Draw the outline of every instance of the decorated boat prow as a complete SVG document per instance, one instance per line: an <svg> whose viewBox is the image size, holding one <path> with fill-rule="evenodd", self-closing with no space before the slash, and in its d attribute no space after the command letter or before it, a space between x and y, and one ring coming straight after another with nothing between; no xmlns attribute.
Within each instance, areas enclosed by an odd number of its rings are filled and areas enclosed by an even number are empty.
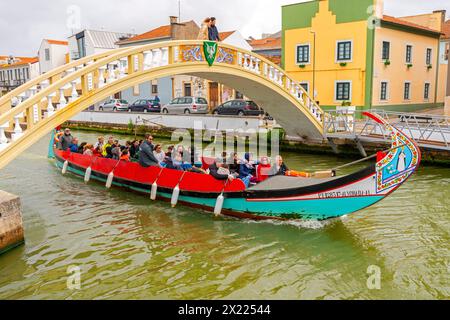
<svg viewBox="0 0 450 320"><path fill-rule="evenodd" d="M307 177L275 176L247 189L240 179L225 182L217 180L210 175L155 167L144 168L137 163L133 163L77 154L69 151L53 150L57 165L63 173L68 172L84 177L85 181L95 180L105 183L107 187L121 187L147 195L150 200L164 200L172 203L172 206L185 205L229 216L258 220L263 219L304 219L323 220L340 217L366 208L380 201L392 193L404 183L418 168L421 158L420 150L415 142L378 115L371 113L364 113L386 129L390 134L392 142L391 148L374 156L376 163L356 172L341 176L336 176L336 170L331 169L320 174L312 173ZM209 165L204 162L204 170Z"/></svg>

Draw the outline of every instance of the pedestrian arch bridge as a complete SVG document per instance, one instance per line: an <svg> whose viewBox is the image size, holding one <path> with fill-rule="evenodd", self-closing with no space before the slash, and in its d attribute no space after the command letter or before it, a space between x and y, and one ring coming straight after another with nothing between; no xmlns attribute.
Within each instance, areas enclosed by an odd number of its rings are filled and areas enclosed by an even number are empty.
<svg viewBox="0 0 450 320"><path fill-rule="evenodd" d="M176 75L190 75L218 82L238 90L255 101L276 119L289 135L294 135L312 139L323 139L324 115L320 108L300 85L286 74L283 70L266 59L254 53L219 42L214 60L208 57L209 52L203 49L204 41L170 41L135 47L115 49L107 52L83 58L62 66L28 82L0 98L0 169L6 165L22 152L56 127L90 106L126 89L154 79ZM12 131L11 138L5 136L5 131ZM16 105L12 108L12 101L16 101Z"/></svg>

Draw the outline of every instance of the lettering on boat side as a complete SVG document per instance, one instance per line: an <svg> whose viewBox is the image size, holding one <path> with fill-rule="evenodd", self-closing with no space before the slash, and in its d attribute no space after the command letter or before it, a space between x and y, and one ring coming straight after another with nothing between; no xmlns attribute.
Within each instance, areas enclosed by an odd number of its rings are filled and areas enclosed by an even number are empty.
<svg viewBox="0 0 450 320"><path fill-rule="evenodd" d="M329 192L319 193L318 196L319 199L340 198L351 197L353 197L370 196L372 191L368 190L350 190L348 191L339 191Z"/></svg>
<svg viewBox="0 0 450 320"><path fill-rule="evenodd" d="M179 307L178 312L179 315L198 315L203 316L207 318L214 314L219 314L227 316L230 315L271 315L271 309L270 305L223 305L218 308L203 306L191 306L187 304Z"/></svg>

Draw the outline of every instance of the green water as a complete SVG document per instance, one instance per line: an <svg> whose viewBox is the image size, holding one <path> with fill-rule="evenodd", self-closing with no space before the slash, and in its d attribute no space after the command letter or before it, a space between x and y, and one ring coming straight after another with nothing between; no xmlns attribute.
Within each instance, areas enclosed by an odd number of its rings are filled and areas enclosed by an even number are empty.
<svg viewBox="0 0 450 320"><path fill-rule="evenodd" d="M20 195L22 199L26 245L0 256L0 299L254 299L448 299L450 295L450 234L450 169L425 167L392 196L373 207L341 219L325 223L313 222L281 223L243 221L214 217L202 211L183 207L171 208L169 204L151 201L144 196L115 189L108 191L101 184L91 183L87 185L79 178L63 176L46 157L48 137L35 145L0 172L0 189ZM298 169L326 169L345 162L334 157L291 154L284 154L289 166ZM72 291L67 288L68 269L72 265L81 269L81 289ZM369 290L367 284L369 265L381 268L381 290ZM89 133L76 133L82 140L95 141L97 135Z"/></svg>

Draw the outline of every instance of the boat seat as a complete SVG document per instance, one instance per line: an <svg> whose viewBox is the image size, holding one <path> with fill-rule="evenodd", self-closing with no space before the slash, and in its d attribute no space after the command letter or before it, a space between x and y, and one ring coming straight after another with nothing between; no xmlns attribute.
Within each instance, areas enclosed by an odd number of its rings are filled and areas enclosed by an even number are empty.
<svg viewBox="0 0 450 320"><path fill-rule="evenodd" d="M260 191L275 190L292 189L297 188L306 187L331 181L338 179L342 177L324 178L303 178L283 176L274 176L252 187L247 189L248 190Z"/></svg>

